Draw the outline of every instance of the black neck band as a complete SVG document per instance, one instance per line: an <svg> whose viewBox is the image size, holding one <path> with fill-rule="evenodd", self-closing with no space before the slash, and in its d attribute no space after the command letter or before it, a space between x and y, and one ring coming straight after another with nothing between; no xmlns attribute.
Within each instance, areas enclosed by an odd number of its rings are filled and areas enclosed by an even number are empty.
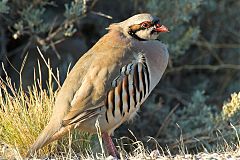
<svg viewBox="0 0 240 160"><path fill-rule="evenodd" d="M140 41L146 41L146 39L141 38L135 34L136 33L130 30L128 33L129 35L136 39Z"/></svg>

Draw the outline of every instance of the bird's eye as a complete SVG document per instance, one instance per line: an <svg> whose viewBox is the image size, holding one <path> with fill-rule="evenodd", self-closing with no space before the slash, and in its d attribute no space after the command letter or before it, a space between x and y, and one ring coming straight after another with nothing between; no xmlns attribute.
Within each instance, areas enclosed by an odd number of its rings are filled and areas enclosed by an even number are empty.
<svg viewBox="0 0 240 160"><path fill-rule="evenodd" d="M146 22L143 22L141 25L141 27L145 28L149 28L150 26L150 24Z"/></svg>

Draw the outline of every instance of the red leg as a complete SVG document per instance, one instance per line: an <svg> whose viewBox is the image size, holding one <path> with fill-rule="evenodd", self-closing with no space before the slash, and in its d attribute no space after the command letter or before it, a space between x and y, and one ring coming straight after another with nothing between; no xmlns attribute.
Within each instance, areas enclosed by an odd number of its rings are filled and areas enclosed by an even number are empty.
<svg viewBox="0 0 240 160"><path fill-rule="evenodd" d="M109 154L113 156L113 157L117 157L117 151L115 146L111 138L108 134L104 132L103 134L102 132L102 137L105 144L107 148Z"/></svg>

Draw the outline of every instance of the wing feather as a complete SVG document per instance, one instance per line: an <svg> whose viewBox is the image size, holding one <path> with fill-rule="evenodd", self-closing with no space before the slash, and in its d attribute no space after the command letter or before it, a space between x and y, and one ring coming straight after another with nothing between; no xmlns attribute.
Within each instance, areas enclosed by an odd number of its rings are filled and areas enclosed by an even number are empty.
<svg viewBox="0 0 240 160"><path fill-rule="evenodd" d="M115 48L114 50L115 54L106 61L105 62L106 56L105 52L98 53L98 57L94 59L94 61L89 62L88 68L84 68L86 73L82 79L82 81L77 90L74 92L70 101L70 106L63 118L63 124L66 125L80 121L85 118L85 112L94 112L93 116L98 114L94 114L99 112L99 108L101 108L107 96L108 91L112 88L112 83L116 77L119 77L119 73L121 68L127 64L131 63L134 58L133 53L130 52L128 47L127 49L122 48L118 50Z"/></svg>
<svg viewBox="0 0 240 160"><path fill-rule="evenodd" d="M73 107L70 110L63 120L64 125L70 124L77 123L92 117L99 115L101 112L100 108L105 106L110 107L105 103L107 102L112 104L111 111L114 117L115 112L115 108L118 107L122 110L124 109L119 106L123 104L118 101L115 102L116 99L111 97L108 92L114 91L118 92L122 90L124 91L125 95L127 109L128 113L130 109L130 98L133 97L134 105L138 105L146 94L146 84L144 75L147 69L142 61L138 61L133 55L133 59L126 59L125 63L122 63L118 65L114 64L114 67L109 67L113 69L107 72L100 70L98 71L105 74L99 75L94 79L95 83L93 83L90 80L82 83L82 85L76 93L71 103ZM137 88L136 92L140 92L139 96L138 103L136 103L136 95L133 95L134 91L130 93L130 88ZM81 90L85 88L92 88L87 90L91 91L89 92L87 97L80 94L87 92ZM87 101L88 102L83 104L85 104L84 110L77 105L82 104L83 101ZM129 76L132 76L132 82L128 82ZM94 99L95 94L99 95L98 98ZM139 82L140 80L144 80L144 84ZM101 87L105 89L99 89L99 84ZM135 86L129 86L130 83ZM117 94L122 96L121 92ZM92 76L89 74L85 76ZM144 95L141 95L143 91ZM85 99L80 99L83 97ZM116 74L109 74L114 73Z"/></svg>

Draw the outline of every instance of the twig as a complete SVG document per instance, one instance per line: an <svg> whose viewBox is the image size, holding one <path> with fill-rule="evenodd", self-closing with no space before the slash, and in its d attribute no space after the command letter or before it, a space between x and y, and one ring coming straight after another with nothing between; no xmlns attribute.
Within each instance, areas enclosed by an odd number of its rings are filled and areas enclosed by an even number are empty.
<svg viewBox="0 0 240 160"><path fill-rule="evenodd" d="M33 41L32 37L30 37L27 43L24 47L22 51L21 58L23 58L25 54L26 51L27 53L27 51L30 47L31 46Z"/></svg>
<svg viewBox="0 0 240 160"><path fill-rule="evenodd" d="M112 19L112 16L104 14L105 13L92 11L90 13L104 17L110 19Z"/></svg>
<svg viewBox="0 0 240 160"><path fill-rule="evenodd" d="M216 50L213 50L215 49L210 46L210 45L211 44L215 43L218 31L219 31L219 27L217 27L214 31L213 35L215 36L212 36L211 41L210 43L208 41L207 43L207 41L203 36L199 37L206 43L209 44L209 45L206 46L206 47L210 52L209 53L217 60L219 64L223 64L224 63L216 52Z"/></svg>
<svg viewBox="0 0 240 160"><path fill-rule="evenodd" d="M177 67L172 67L174 68L167 69L166 73L177 72L184 70L210 70L217 71L215 70L225 69L240 70L240 65L230 64L223 64L219 65L185 65Z"/></svg>
<svg viewBox="0 0 240 160"><path fill-rule="evenodd" d="M92 4L91 2L90 10L92 10L94 6L95 6L98 1L99 0L93 0Z"/></svg>
<svg viewBox="0 0 240 160"><path fill-rule="evenodd" d="M175 106L166 117L163 122L156 135L155 138L157 138L166 126L169 124L171 116L172 116L175 111L179 106L179 104L175 105Z"/></svg>
<svg viewBox="0 0 240 160"><path fill-rule="evenodd" d="M60 54L56 48L54 42L50 41L52 42L50 44L58 59L60 60L61 58Z"/></svg>
<svg viewBox="0 0 240 160"><path fill-rule="evenodd" d="M231 85L231 81L234 79L234 74L235 76L237 71L238 72L237 70L230 70L229 72L225 72L224 76L225 75L224 77L223 75L223 79L222 82L219 87L218 91L217 91L219 95L224 95L225 88L226 89L229 85L230 83Z"/></svg>
<svg viewBox="0 0 240 160"><path fill-rule="evenodd" d="M58 85L59 89L61 86L58 80L53 73L51 68L47 62L46 61L41 51L37 45L37 49L45 64L48 68L51 73L51 74L55 80Z"/></svg>
<svg viewBox="0 0 240 160"><path fill-rule="evenodd" d="M25 49L27 44L28 43L24 43L24 44L16 48L9 52L8 53L8 59L9 59L17 54L21 53L19 52L25 53L23 52L24 48L26 53L27 49ZM30 48L33 46L31 42L31 45L27 47Z"/></svg>
<svg viewBox="0 0 240 160"><path fill-rule="evenodd" d="M183 93L178 91L178 90L173 89L175 90L170 91L172 90L167 91L169 90L163 90L165 91L162 90L156 91L156 93L166 95L168 97L173 97L174 98L184 105L188 105L190 103L182 97Z"/></svg>
<svg viewBox="0 0 240 160"><path fill-rule="evenodd" d="M214 44L208 42L204 42L198 41L200 42L196 42L196 45L201 46L215 48L240 48L240 44L228 44L222 43L224 44L216 44L218 43Z"/></svg>

